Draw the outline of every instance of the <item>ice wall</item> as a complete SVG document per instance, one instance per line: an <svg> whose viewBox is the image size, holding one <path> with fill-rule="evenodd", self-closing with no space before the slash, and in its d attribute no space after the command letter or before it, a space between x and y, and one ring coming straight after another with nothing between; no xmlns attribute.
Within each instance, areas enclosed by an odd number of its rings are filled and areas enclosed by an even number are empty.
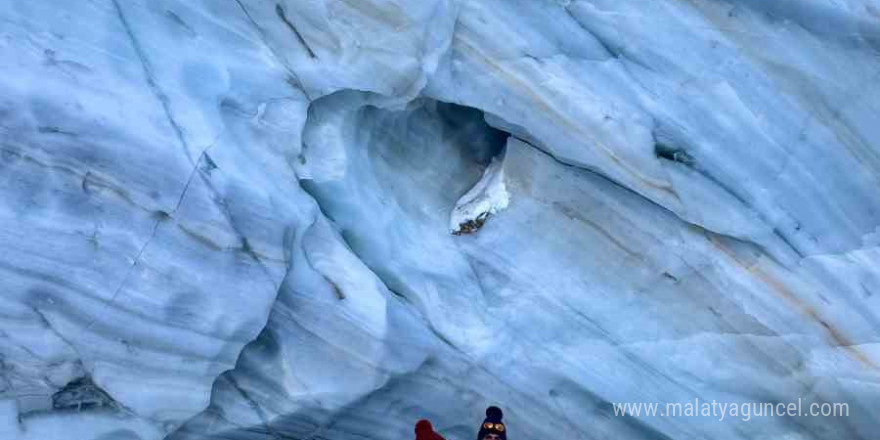
<svg viewBox="0 0 880 440"><path fill-rule="evenodd" d="M29 440L80 439L390 439L411 436L413 421L428 416L449 440L472 440L487 404L500 404L513 438L868 439L876 432L880 395L880 133L880 4L875 0L559 0L92 0L86 1L0 0L0 438ZM615 417L610 402L785 402L846 402L851 416L834 418Z"/></svg>

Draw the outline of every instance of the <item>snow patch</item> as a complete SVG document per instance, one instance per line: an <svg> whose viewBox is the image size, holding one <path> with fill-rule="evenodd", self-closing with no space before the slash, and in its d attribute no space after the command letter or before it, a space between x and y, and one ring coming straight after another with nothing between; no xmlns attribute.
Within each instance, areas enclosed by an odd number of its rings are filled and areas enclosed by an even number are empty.
<svg viewBox="0 0 880 440"><path fill-rule="evenodd" d="M483 226L488 217L507 208L509 201L509 194L506 189L503 168L503 154L502 159L494 158L483 174L480 180L465 194L459 199L450 216L450 230L452 234L457 235L473 233Z"/></svg>

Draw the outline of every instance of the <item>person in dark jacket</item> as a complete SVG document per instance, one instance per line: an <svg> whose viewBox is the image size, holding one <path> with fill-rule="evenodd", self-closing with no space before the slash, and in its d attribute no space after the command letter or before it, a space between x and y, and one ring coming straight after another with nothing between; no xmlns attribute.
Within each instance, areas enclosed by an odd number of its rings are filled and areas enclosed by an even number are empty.
<svg viewBox="0 0 880 440"><path fill-rule="evenodd" d="M491 406L486 409L486 417L481 426L476 440L506 440L506 434L507 430L505 425L502 421L503 413L501 409L495 406Z"/></svg>
<svg viewBox="0 0 880 440"><path fill-rule="evenodd" d="M441 435L435 432L431 423L431 422L425 419L421 419L415 424L415 428L416 440L446 440Z"/></svg>

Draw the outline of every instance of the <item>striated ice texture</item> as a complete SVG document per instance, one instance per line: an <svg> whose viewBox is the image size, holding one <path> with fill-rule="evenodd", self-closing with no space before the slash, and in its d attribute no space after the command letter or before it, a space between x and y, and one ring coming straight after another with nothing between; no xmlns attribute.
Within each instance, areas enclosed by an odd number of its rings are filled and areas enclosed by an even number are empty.
<svg viewBox="0 0 880 440"><path fill-rule="evenodd" d="M877 438L880 401L880 0L0 0L0 440L174 440L221 439L384 440L412 438L413 421L427 416L448 440L472 440L488 404L503 407L510 439L714 439L852 440ZM694 402L847 403L849 417L615 417L612 402Z"/></svg>

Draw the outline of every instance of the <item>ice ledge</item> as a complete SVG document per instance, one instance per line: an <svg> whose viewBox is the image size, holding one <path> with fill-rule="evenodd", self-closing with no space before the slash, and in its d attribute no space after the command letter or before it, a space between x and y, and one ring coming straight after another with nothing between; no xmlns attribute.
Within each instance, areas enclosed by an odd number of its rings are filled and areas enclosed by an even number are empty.
<svg viewBox="0 0 880 440"><path fill-rule="evenodd" d="M457 235L473 233L483 226L486 220L492 215L507 208L509 201L509 194L505 186L503 165L505 153L503 151L499 156L494 158L483 174L480 180L466 193L459 199L451 213L449 227L452 234Z"/></svg>

